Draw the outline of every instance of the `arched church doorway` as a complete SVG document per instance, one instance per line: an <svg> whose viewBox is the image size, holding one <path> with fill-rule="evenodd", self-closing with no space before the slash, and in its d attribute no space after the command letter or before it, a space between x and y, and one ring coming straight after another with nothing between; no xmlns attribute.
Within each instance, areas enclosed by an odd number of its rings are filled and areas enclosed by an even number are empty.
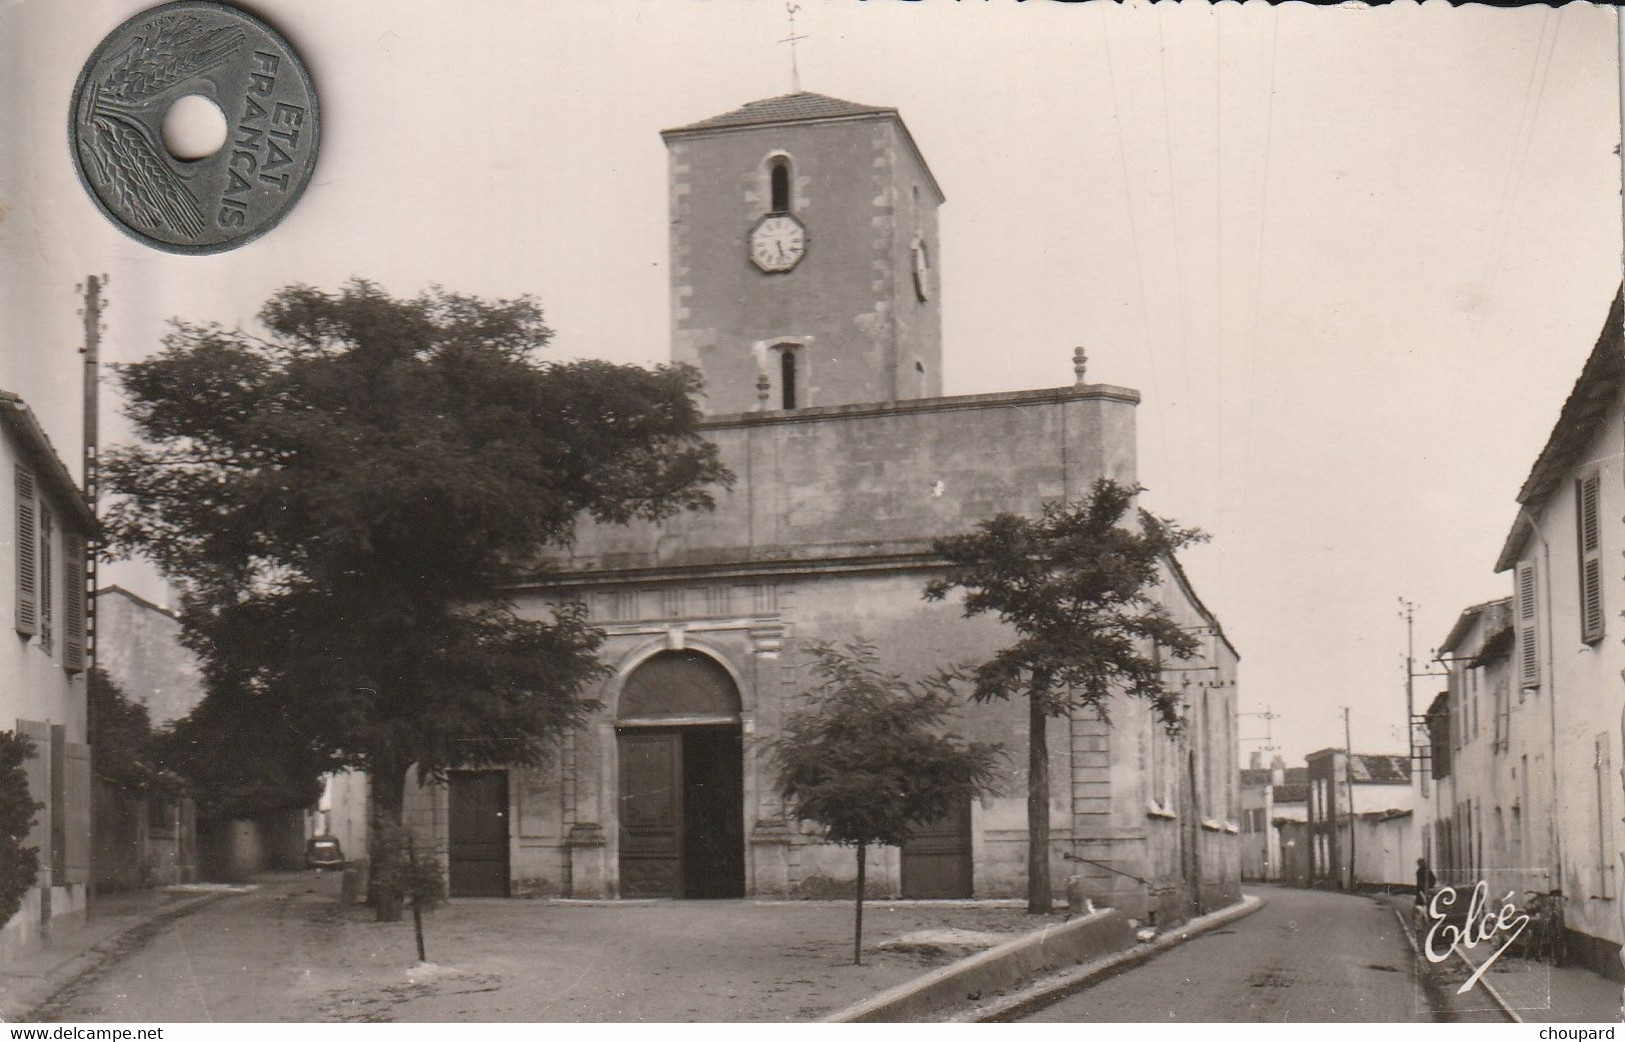
<svg viewBox="0 0 1625 1042"><path fill-rule="evenodd" d="M704 653L686 650L661 652L638 666L624 682L617 707L617 739L619 758L619 870L621 895L627 897L722 898L744 896L743 762L739 690L727 670Z"/></svg>

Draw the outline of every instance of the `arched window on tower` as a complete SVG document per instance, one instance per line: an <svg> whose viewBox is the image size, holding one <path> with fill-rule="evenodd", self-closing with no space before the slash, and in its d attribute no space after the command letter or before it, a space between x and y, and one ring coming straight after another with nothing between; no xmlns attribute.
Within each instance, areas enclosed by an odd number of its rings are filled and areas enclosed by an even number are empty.
<svg viewBox="0 0 1625 1042"><path fill-rule="evenodd" d="M771 200L770 213L788 213L791 208L791 180L789 158L779 155L770 162L770 196Z"/></svg>
<svg viewBox="0 0 1625 1042"><path fill-rule="evenodd" d="M797 409L797 360L795 351L789 346L780 347L781 378L780 383L782 395L781 408L786 410Z"/></svg>

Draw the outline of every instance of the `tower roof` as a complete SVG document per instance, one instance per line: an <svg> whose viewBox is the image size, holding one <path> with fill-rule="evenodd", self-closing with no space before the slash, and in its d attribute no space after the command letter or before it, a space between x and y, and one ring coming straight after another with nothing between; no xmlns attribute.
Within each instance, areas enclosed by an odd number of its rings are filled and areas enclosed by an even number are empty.
<svg viewBox="0 0 1625 1042"><path fill-rule="evenodd" d="M844 118L867 115L896 115L896 109L865 105L806 91L802 91L750 102L738 108L698 122L666 130L664 134L801 121Z"/></svg>
<svg viewBox="0 0 1625 1042"><path fill-rule="evenodd" d="M939 202L946 201L942 190L897 108L866 105L807 91L791 93L749 102L733 110L693 123L660 131L664 139L692 134L723 133L751 128L872 117L895 120L906 146L912 153Z"/></svg>

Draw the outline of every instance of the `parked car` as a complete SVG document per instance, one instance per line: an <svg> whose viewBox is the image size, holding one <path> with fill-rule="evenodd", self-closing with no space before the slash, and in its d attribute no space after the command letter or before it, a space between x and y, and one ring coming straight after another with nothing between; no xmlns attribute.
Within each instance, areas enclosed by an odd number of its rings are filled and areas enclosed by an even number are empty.
<svg viewBox="0 0 1625 1042"><path fill-rule="evenodd" d="M307 868L319 870L329 868L344 869L345 861L339 841L334 836L317 836L309 839L306 846L305 863Z"/></svg>

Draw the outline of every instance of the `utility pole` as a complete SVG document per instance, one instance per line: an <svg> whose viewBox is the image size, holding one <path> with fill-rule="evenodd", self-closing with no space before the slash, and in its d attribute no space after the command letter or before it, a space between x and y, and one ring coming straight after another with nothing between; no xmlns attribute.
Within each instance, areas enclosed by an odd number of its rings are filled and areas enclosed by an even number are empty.
<svg viewBox="0 0 1625 1042"><path fill-rule="evenodd" d="M1345 728L1345 779L1348 799L1349 843L1348 890L1354 892L1356 880L1355 864L1356 848L1355 828L1356 824L1354 801L1352 762L1353 758L1350 723L1350 711L1346 705L1343 709Z"/></svg>
<svg viewBox="0 0 1625 1042"><path fill-rule="evenodd" d="M93 517L97 517L99 424L99 358L104 302L100 293L108 277L91 275L80 287L85 297L81 313L85 338L80 350L84 357L82 400L82 487ZM89 696L97 661L96 602L99 544L96 533L91 532L85 541L85 558L82 563L84 582L84 652L87 741L93 778L97 757L96 743L93 739L100 722L94 717L94 700ZM96 896L94 861L96 855L92 844L92 865L88 894L93 900ZM96 785L91 793L93 819Z"/></svg>

